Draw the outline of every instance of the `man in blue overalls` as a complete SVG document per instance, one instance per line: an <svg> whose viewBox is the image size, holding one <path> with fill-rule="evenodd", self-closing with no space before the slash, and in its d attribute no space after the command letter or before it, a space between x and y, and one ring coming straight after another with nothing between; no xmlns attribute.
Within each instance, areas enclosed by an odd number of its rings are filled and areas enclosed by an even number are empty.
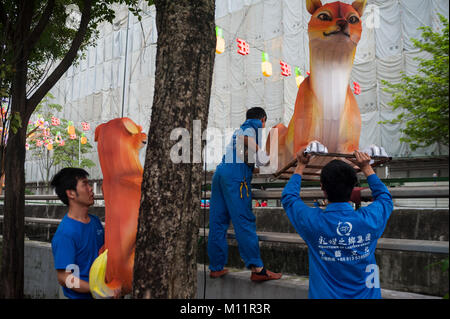
<svg viewBox="0 0 450 319"><path fill-rule="evenodd" d="M228 257L227 231L231 220L234 228L240 254L247 268L251 269L251 280L256 281L272 280L281 278L281 274L272 272L264 268L263 262L260 257L259 242L256 232L255 216L252 211L251 182L255 163L259 166L268 165L269 159L265 152L259 149L261 141L261 129L265 127L267 116L265 110L259 107L248 109L246 116L246 120L239 129L234 132L231 142L227 147L222 161L217 167L212 180L212 187L210 207L208 249L210 277L217 278L226 274L229 270L224 268Z"/></svg>

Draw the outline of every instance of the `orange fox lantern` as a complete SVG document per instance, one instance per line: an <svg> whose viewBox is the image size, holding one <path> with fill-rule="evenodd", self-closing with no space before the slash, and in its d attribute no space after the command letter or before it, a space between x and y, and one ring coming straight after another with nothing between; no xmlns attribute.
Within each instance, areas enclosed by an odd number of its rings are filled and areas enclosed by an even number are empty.
<svg viewBox="0 0 450 319"><path fill-rule="evenodd" d="M298 151L314 140L318 141L328 148L329 152L350 153L359 148L359 143L361 127L361 116L356 100L349 85L349 80L357 45L360 39L362 30L361 18L366 4L366 0L356 0L351 5L340 2L335 2L322 5L321 0L306 0L306 7L312 16L308 26L310 53L310 75L301 82L296 99L294 113L287 128L281 123L272 128L270 135L275 136L274 129L278 129L278 168L282 168L293 159ZM267 140L266 148L270 153L270 139Z"/></svg>
<svg viewBox="0 0 450 319"><path fill-rule="evenodd" d="M145 133L141 132L142 127L135 124L130 118L117 118L98 126L95 131L95 140L98 144L98 154L103 176L103 182L102 186L105 203L105 251L96 259L91 267L89 278L89 283L94 297L103 298L113 297L113 289L121 288L122 295L131 292L132 286L135 247L141 192L143 169L139 161L138 152L145 145L147 137Z"/></svg>

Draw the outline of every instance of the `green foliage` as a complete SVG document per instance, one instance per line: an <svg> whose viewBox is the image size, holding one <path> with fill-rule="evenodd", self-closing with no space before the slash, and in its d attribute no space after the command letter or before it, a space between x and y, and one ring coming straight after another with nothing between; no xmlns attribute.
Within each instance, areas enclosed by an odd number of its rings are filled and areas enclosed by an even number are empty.
<svg viewBox="0 0 450 319"><path fill-rule="evenodd" d="M55 113L62 111L62 106L54 103L49 103L49 99L54 97L49 93L46 97L37 107L33 117L36 117L36 121L28 123L27 132L27 142L32 158L38 160L42 176L45 182L49 181L50 170L53 166L89 168L95 166L95 163L88 159L81 156L91 151L92 147L88 140L86 144L81 144L80 140L82 133L75 125L76 139L71 139L67 129L69 122L67 119L60 119L60 124L55 126L51 124ZM53 147L50 151L44 144L38 146L40 142L44 143L44 140L51 140ZM41 127L37 126L38 122L44 123ZM56 139L60 139L64 141L63 145Z"/></svg>
<svg viewBox="0 0 450 319"><path fill-rule="evenodd" d="M431 264L426 267L427 269L432 267L439 266L440 266L443 273L447 273L448 275L449 267L449 259L448 257L435 263ZM449 293L448 293L443 296L444 299L449 299Z"/></svg>
<svg viewBox="0 0 450 319"><path fill-rule="evenodd" d="M415 58L420 62L417 74L412 76L402 75L401 83L393 84L383 80L382 83L387 86L384 90L394 95L390 104L394 110L399 109L403 110L395 120L379 122L385 124L405 123L405 127L401 130L404 134L400 141L409 143L412 150L438 143L448 146L449 141L449 22L445 17L439 14L440 19L444 27L441 33L435 32L428 26L419 28L422 32L422 40L411 39L415 47L430 54L432 59Z"/></svg>

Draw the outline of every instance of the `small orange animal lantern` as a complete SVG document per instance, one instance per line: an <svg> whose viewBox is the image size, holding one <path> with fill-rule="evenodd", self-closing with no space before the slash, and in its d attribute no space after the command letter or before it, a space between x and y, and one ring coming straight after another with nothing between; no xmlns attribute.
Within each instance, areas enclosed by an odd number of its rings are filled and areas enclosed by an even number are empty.
<svg viewBox="0 0 450 319"><path fill-rule="evenodd" d="M220 27L216 26L216 39L217 37L216 46L216 53L220 54L224 52L225 50L225 41L223 37L223 31Z"/></svg>
<svg viewBox="0 0 450 319"><path fill-rule="evenodd" d="M67 129L68 134L71 135L75 135L75 127L73 126L73 122L71 121L69 121Z"/></svg>
<svg viewBox="0 0 450 319"><path fill-rule="evenodd" d="M304 78L301 74L300 69L297 67L295 67L296 81L297 87L300 87L301 83L303 82Z"/></svg>
<svg viewBox="0 0 450 319"><path fill-rule="evenodd" d="M98 298L109 298L113 296L113 289L121 288L122 295L131 292L132 286L135 247L141 192L141 188L143 169L140 163L138 155L139 150L145 145L147 137L145 133L141 132L142 128L128 118L117 118L98 126L95 131L95 140L98 144L98 154L103 176L103 182L102 186L105 203L105 251L96 259L91 267L89 278L89 283L94 296Z"/></svg>
<svg viewBox="0 0 450 319"><path fill-rule="evenodd" d="M84 145L85 144L87 143L87 139L84 133L82 133L82 135L80 139L80 143Z"/></svg>
<svg viewBox="0 0 450 319"><path fill-rule="evenodd" d="M268 54L266 52L262 52L262 62L261 66L262 72L264 76L269 77L272 75L272 64L270 63Z"/></svg>

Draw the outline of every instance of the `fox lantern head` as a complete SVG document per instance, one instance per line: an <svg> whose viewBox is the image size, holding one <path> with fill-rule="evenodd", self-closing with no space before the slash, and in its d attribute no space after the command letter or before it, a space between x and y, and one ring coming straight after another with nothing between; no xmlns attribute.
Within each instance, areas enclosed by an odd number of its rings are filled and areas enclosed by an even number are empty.
<svg viewBox="0 0 450 319"><path fill-rule="evenodd" d="M365 8L366 1L356 1L351 5L340 2L335 2L322 5L320 0L307 0L306 4L309 12L312 16L308 26L308 33L310 41L319 40L336 42L336 37L330 37L336 35L342 38L341 42L349 42L349 45L353 45L355 49L361 37L362 27L361 17ZM336 44L332 44L334 47Z"/></svg>

